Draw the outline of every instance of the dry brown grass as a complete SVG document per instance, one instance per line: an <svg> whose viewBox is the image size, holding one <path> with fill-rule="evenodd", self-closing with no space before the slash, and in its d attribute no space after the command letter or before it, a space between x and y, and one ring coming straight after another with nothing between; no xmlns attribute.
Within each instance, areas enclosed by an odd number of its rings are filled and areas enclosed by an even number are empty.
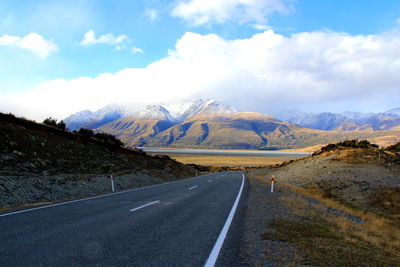
<svg viewBox="0 0 400 267"><path fill-rule="evenodd" d="M360 238L368 243L396 254L400 257L400 229L396 226L396 222L369 212L358 210L342 204L332 199L325 197L324 192L320 189L316 187L311 187L307 189L280 183L283 185L290 188L295 191L318 200L321 204L319 205L327 206L344 212L348 214L359 218L363 220L363 223L358 223L351 220L348 217L329 215L326 219L331 222L335 223L344 234ZM300 208L308 205L306 200L300 198L285 200L287 205L295 214L304 215L304 209ZM315 205L315 211L321 208Z"/></svg>
<svg viewBox="0 0 400 267"><path fill-rule="evenodd" d="M181 162L185 164L193 164L209 166L218 166L241 167L251 167L266 166L271 165L280 164L285 161L288 161L292 159L300 158L300 156L296 157L277 157L255 156L241 156L237 155L233 156L225 155L203 155L195 154L197 155L189 154L167 154L172 158L177 161Z"/></svg>
<svg viewBox="0 0 400 267"><path fill-rule="evenodd" d="M310 146L302 148L298 148L288 149L281 150L279 151L286 152L314 152L318 151L322 147L328 145L326 144L320 144L318 145Z"/></svg>

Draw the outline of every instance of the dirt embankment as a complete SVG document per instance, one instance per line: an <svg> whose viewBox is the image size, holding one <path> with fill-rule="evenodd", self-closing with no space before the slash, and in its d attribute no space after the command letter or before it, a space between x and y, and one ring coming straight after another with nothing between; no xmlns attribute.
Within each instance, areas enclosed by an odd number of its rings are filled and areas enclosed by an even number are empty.
<svg viewBox="0 0 400 267"><path fill-rule="evenodd" d="M110 147L96 140L29 121L1 114L0 123L0 207L8 207L31 203L55 201L90 196L111 191L110 174L114 177L116 190L120 190L165 182L195 175L195 167L182 164L165 157L151 157L142 152L116 147Z"/></svg>
<svg viewBox="0 0 400 267"><path fill-rule="evenodd" d="M253 192L249 196L246 225L244 255L253 265L282 266L400 266L400 158L397 150L385 151L376 147L352 148L336 148L321 152L309 157L292 162L269 168L249 170L249 174L255 174L254 178L250 177L250 188ZM275 187L276 193L270 194L270 176L275 176L277 181Z"/></svg>
<svg viewBox="0 0 400 267"><path fill-rule="evenodd" d="M394 215L400 211L400 206L396 201L396 197L392 200L385 198L389 191L393 196L399 194L400 184L400 157L394 153L375 148L361 149L340 149L323 153L296 161L281 168L275 170L270 174L276 176L279 181L311 190L319 191L323 196L334 199L344 204L349 205L367 211L372 211L379 214Z"/></svg>

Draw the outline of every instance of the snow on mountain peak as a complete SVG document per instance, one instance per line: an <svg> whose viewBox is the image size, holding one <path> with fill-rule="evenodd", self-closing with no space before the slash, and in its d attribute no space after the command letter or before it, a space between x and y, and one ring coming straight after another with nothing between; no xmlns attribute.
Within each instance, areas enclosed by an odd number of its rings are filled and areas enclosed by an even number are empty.
<svg viewBox="0 0 400 267"><path fill-rule="evenodd" d="M389 110L384 113L386 114L392 114L400 116L400 108L395 108L390 110Z"/></svg>
<svg viewBox="0 0 400 267"><path fill-rule="evenodd" d="M183 116L185 119L201 114L216 115L220 115L228 117L233 115L237 113L235 109L217 100L204 100L200 99L195 102L184 112Z"/></svg>
<svg viewBox="0 0 400 267"><path fill-rule="evenodd" d="M175 121L175 118L171 116L170 112L165 108L159 105L148 105L144 110L136 112L131 116L135 117L136 119L147 120L162 120Z"/></svg>
<svg viewBox="0 0 400 267"><path fill-rule="evenodd" d="M204 100L200 99L194 102L186 101L180 101L165 105L148 105L145 109L138 111L137 105L125 103L112 103L94 112L86 110L73 114L64 120L70 130L76 130L82 127L94 129L113 121L130 116L132 116L136 119L147 120L167 120L173 122L181 122L193 116L201 114L216 115L227 117L236 114L236 110L220 101L214 100Z"/></svg>
<svg viewBox="0 0 400 267"><path fill-rule="evenodd" d="M181 100L181 101L176 102L174 103L162 105L164 107L168 110L171 115L172 116L178 120L182 120L182 117L185 112L189 107L193 105L194 102L190 102Z"/></svg>

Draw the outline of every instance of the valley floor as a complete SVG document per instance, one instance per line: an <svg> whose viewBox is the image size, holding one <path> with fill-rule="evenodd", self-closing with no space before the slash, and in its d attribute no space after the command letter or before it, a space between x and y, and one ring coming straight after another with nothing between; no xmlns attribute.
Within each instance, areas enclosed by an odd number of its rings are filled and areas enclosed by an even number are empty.
<svg viewBox="0 0 400 267"><path fill-rule="evenodd" d="M294 160L300 158L300 156L286 157L282 157L276 156L272 157L260 156L244 156L214 155L202 155L180 154L169 154L170 157L179 162L186 164L194 164L206 166L218 166L241 167L250 167L265 166L279 164L286 161Z"/></svg>

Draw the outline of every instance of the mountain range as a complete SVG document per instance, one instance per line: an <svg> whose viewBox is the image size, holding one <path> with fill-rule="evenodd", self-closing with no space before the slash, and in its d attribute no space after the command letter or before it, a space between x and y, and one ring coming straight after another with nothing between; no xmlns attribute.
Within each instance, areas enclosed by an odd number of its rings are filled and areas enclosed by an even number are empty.
<svg viewBox="0 0 400 267"><path fill-rule="evenodd" d="M166 105L149 105L143 110L135 111L127 105L111 104L95 112L86 110L73 114L64 120L68 129L90 128L96 131L109 133L115 135L128 146L143 147L190 147L238 149L273 149L301 147L327 143L352 138L368 139L384 145L400 141L400 108L394 109L381 113L359 113L355 112L333 113L307 113L299 111L292 111L282 112L274 116L253 112L239 112L232 107L216 100L200 100L192 102L182 102Z"/></svg>
<svg viewBox="0 0 400 267"><path fill-rule="evenodd" d="M310 113L298 111L286 111L275 114L275 117L281 120L294 123L304 127L322 130L330 130L328 131L336 130L343 131L366 130L373 130L377 131L382 130L390 130L400 126L400 108L396 108L382 113L361 113L357 112L331 113L326 112L320 113Z"/></svg>

